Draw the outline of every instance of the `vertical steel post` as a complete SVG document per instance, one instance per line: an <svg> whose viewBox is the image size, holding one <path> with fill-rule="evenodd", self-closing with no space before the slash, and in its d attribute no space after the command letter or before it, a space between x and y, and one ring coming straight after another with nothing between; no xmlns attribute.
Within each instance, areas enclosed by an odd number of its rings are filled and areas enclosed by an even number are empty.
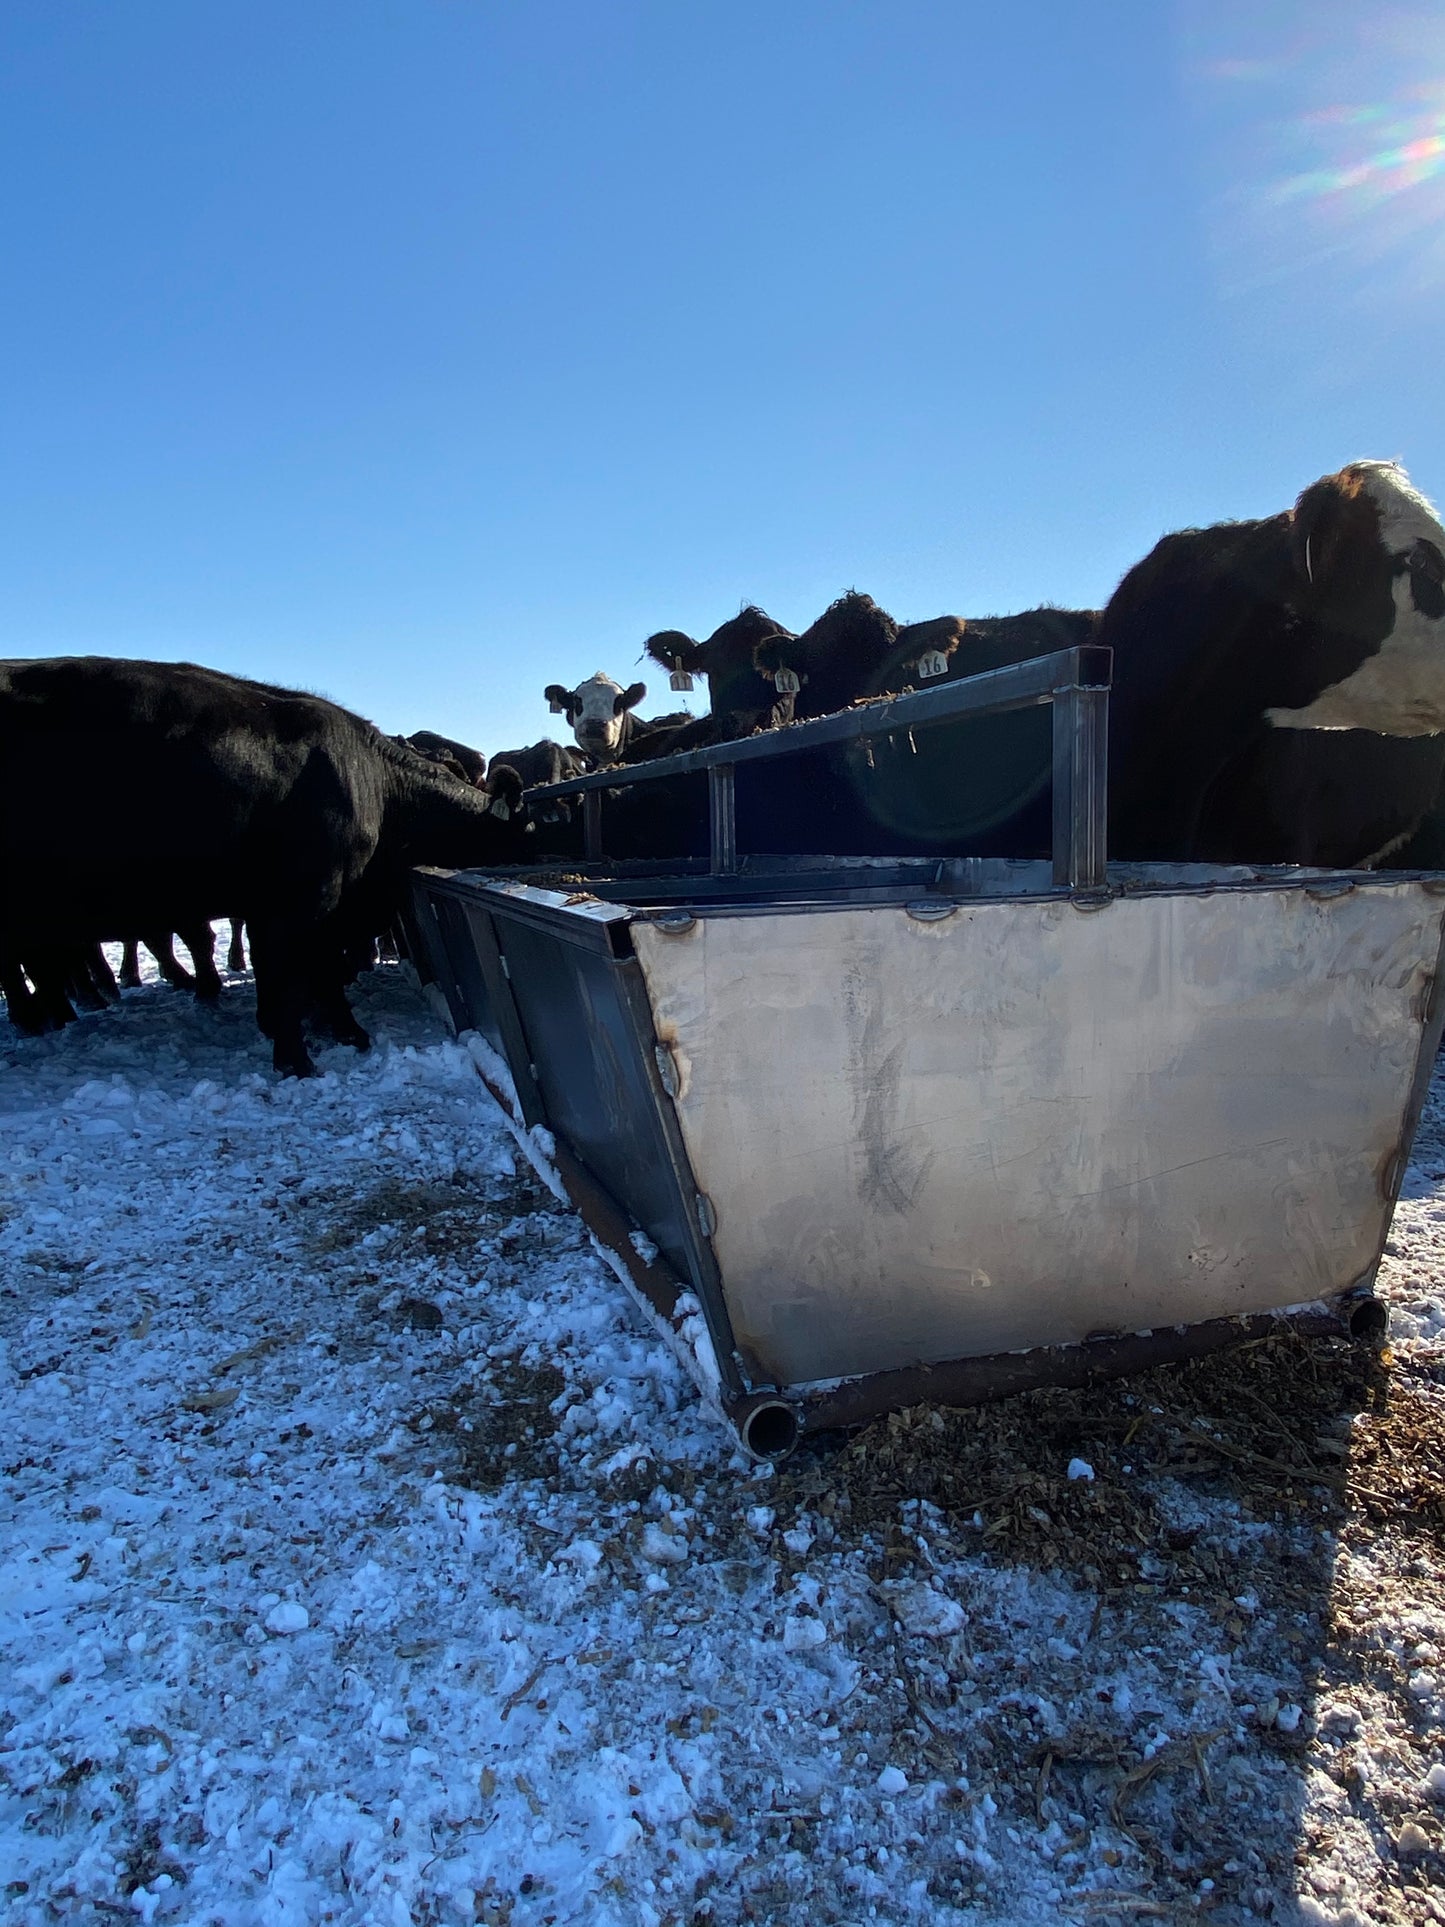
<svg viewBox="0 0 1445 1927"><path fill-rule="evenodd" d="M583 792L584 854L588 861L601 860L603 853L602 844L601 813L602 793L599 788Z"/></svg>
<svg viewBox="0 0 1445 1927"><path fill-rule="evenodd" d="M710 848L710 867L713 875L731 875L738 871L735 812L734 764L717 764L708 769Z"/></svg>
<svg viewBox="0 0 1445 1927"><path fill-rule="evenodd" d="M1070 685L1055 691L1052 707L1052 857L1054 886L1077 891L1103 890L1106 881L1108 688Z"/></svg>

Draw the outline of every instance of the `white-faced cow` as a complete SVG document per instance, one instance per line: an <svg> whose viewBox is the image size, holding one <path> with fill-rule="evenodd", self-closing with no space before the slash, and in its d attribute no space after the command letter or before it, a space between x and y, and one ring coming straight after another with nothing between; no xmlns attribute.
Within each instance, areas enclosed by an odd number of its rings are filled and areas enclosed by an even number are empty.
<svg viewBox="0 0 1445 1927"><path fill-rule="evenodd" d="M1411 835L1435 799L1445 759L1445 543L1439 517L1395 463L1359 460L1305 488L1293 509L1272 517L1171 534L1125 576L1100 618L1096 639L1115 651L1111 717L1110 848L1121 857L1359 866L1376 861Z"/></svg>
<svg viewBox="0 0 1445 1927"><path fill-rule="evenodd" d="M552 711L565 716L579 747L590 760L603 766L620 761L623 746L636 733L636 719L629 713L646 695L646 683L637 682L625 688L600 670L571 690L557 684L548 685L544 693Z"/></svg>

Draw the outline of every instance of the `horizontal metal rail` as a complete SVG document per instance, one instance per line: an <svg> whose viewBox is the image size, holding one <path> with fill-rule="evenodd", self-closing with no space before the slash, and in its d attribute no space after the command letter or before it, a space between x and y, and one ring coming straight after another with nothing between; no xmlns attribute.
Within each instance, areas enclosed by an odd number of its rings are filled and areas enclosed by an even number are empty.
<svg viewBox="0 0 1445 1927"><path fill-rule="evenodd" d="M540 800L582 795L588 859L601 857L601 793L686 775L709 773L710 845L713 873L732 874L737 863L732 774L738 764L768 761L813 750L1046 704L1053 705L1053 846L1055 883L1078 891L1103 887L1106 848L1107 706L1113 651L1099 645L1082 645L924 690L871 700L818 719L761 732L745 738L606 769L529 790L529 798Z"/></svg>

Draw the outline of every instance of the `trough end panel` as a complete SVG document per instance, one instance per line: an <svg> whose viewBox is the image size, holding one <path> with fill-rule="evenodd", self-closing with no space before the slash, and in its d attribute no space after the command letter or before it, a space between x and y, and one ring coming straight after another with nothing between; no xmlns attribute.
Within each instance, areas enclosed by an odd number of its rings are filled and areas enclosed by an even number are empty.
<svg viewBox="0 0 1445 1927"><path fill-rule="evenodd" d="M1428 984L1439 959L1442 907L1414 882L1365 882L1336 893L1296 884L1096 902L972 900L941 921L919 921L897 907L699 920L681 940L638 922L632 932L657 1031L675 1061L677 1118L695 1176L716 1213L712 1241L738 1346L779 1386L1189 1324L1337 1296L1373 1269L1393 1198L1383 1174L1409 1126Z"/></svg>

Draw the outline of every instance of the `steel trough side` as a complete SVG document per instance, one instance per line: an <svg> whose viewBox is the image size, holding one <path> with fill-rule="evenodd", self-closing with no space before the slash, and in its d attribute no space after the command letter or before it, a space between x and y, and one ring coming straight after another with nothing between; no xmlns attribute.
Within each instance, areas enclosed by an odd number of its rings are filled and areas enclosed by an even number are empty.
<svg viewBox="0 0 1445 1927"><path fill-rule="evenodd" d="M627 903L464 873L418 872L413 944L446 994L456 1026L480 1029L507 1054L529 1123L546 1122L580 1165L575 1180L659 1246L658 1266L702 1307L719 1372L711 1386L756 1450L786 1449L800 1427L843 1422L912 1398L970 1399L1214 1348L1288 1306L1329 1324L1348 1294L1369 1288L1381 1252L1441 1026L1440 969L1445 902L1436 878L1273 873L1199 883L1139 868L1103 896L1024 886L974 895L899 889L893 901L849 900L847 864L835 886L799 900L705 898L629 880ZM789 1416L748 1428L758 1410Z"/></svg>

